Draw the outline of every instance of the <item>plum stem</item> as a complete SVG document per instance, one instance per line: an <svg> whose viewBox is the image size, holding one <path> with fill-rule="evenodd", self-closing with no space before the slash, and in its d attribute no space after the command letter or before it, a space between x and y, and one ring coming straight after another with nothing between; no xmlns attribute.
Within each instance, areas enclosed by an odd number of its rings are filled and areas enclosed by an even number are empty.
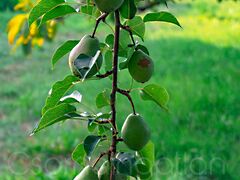
<svg viewBox="0 0 240 180"><path fill-rule="evenodd" d="M103 153L100 154L100 155L96 160L93 165L94 168L101 159L103 157L109 153L107 152L108 153L105 152Z"/></svg>
<svg viewBox="0 0 240 180"><path fill-rule="evenodd" d="M96 20L96 23L92 36L93 39L95 37L96 31L100 22L103 21L103 23L108 15L108 13L104 13L100 15Z"/></svg>
<svg viewBox="0 0 240 180"><path fill-rule="evenodd" d="M134 39L133 34L129 26L123 25L121 23L120 27L121 25L121 28L129 32L131 39L133 44L131 45L129 45L135 47L136 45L136 43Z"/></svg>
<svg viewBox="0 0 240 180"><path fill-rule="evenodd" d="M136 115L136 112L135 107L133 101L130 95L130 90L126 90L120 89L118 87L117 92L118 92L123 95L126 96L131 104L133 110L133 114Z"/></svg>

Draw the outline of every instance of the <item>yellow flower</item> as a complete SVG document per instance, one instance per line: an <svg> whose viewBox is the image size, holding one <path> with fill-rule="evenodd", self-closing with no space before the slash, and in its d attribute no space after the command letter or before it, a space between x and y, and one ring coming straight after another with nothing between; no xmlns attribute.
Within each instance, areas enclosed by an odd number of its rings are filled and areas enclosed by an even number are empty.
<svg viewBox="0 0 240 180"><path fill-rule="evenodd" d="M37 24L35 21L30 27L29 32L31 36L36 36L38 33L38 29Z"/></svg>
<svg viewBox="0 0 240 180"><path fill-rule="evenodd" d="M39 47L43 46L44 40L44 38L40 37L36 38L38 37L34 38L33 37L32 44L33 45L38 45Z"/></svg>
<svg viewBox="0 0 240 180"><path fill-rule="evenodd" d="M27 19L28 15L26 14L21 14L17 15L10 20L7 26L8 38L8 42L11 44L13 44L15 39L21 28L23 24Z"/></svg>
<svg viewBox="0 0 240 180"><path fill-rule="evenodd" d="M19 2L16 6L15 4L14 10L16 11L17 10L21 10L27 12L28 11L33 7L34 3L33 4L31 0L19 0Z"/></svg>
<svg viewBox="0 0 240 180"><path fill-rule="evenodd" d="M52 21L48 21L47 24L46 22L47 28L48 37L51 39L53 39L56 33L56 26L57 24L55 20L50 20Z"/></svg>

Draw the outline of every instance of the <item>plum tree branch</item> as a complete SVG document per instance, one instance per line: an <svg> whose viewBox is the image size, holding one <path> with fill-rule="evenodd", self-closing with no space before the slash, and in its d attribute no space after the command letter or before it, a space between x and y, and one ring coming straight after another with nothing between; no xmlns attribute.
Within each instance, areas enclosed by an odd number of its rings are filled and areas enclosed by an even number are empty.
<svg viewBox="0 0 240 180"><path fill-rule="evenodd" d="M101 159L103 157L109 153L107 152L103 152L105 153L101 153L100 155L96 160L93 165L94 168Z"/></svg>
<svg viewBox="0 0 240 180"><path fill-rule="evenodd" d="M104 13L102 14L97 18L95 27L93 32L92 37L94 37L96 33L96 31L100 22L103 21L103 23L108 15L108 13Z"/></svg>
<svg viewBox="0 0 240 180"><path fill-rule="evenodd" d="M117 139L117 134L116 117L116 95L118 87L117 88L118 78L118 61L119 45L120 27L121 26L120 19L119 11L117 9L114 14L115 14L115 24L114 43L114 47L113 66L113 75L112 84L111 101L112 119L111 123L112 123L113 128L112 133L112 143L110 149L111 153L111 157L114 157L116 153ZM115 169L112 163L111 165L110 180L115 180Z"/></svg>
<svg viewBox="0 0 240 180"><path fill-rule="evenodd" d="M105 74L101 74L95 76L97 77L103 79L101 78L105 78L113 74L113 70L109 71L108 70Z"/></svg>
<svg viewBox="0 0 240 180"><path fill-rule="evenodd" d="M110 124L111 122L111 120L101 120L103 121L96 120L96 123L101 124Z"/></svg>
<svg viewBox="0 0 240 180"><path fill-rule="evenodd" d="M117 141L119 142L123 142L123 138L118 138Z"/></svg>
<svg viewBox="0 0 240 180"><path fill-rule="evenodd" d="M129 93L131 92L129 91L123 90L118 88L117 91L119 93L127 97L131 104L133 111L134 114L136 114L136 112L134 104L132 99Z"/></svg>

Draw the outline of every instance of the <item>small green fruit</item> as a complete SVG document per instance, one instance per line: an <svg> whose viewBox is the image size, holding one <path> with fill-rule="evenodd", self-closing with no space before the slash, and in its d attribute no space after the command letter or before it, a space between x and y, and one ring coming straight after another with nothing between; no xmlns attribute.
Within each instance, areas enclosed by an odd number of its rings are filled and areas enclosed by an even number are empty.
<svg viewBox="0 0 240 180"><path fill-rule="evenodd" d="M73 179L76 180L98 180L98 178L97 174L92 167L88 166L87 166Z"/></svg>
<svg viewBox="0 0 240 180"><path fill-rule="evenodd" d="M110 166L108 161L105 161L100 168L98 172L98 176L99 180L109 180L110 178ZM127 180L127 176L119 173L117 173L115 179L118 180Z"/></svg>
<svg viewBox="0 0 240 180"><path fill-rule="evenodd" d="M142 149L148 142L150 138L151 135L150 130L148 126L144 120L140 115L136 114L137 115L131 114L130 114L125 121L122 128L121 132L123 140L128 147L133 150L138 151Z"/></svg>
<svg viewBox="0 0 240 180"><path fill-rule="evenodd" d="M100 49L100 45L98 39L96 38L94 38L89 35L85 35L78 44L74 47L70 53L69 58L69 66L71 70L74 75L79 77L82 78L88 70L91 59L92 58L93 58ZM91 77L97 73L101 67L102 63L102 54L100 54L96 61L96 62L92 68L87 75L87 78Z"/></svg>
<svg viewBox="0 0 240 180"><path fill-rule="evenodd" d="M94 0L95 3L99 10L103 12L108 13L112 12L118 9L123 4L124 0Z"/></svg>
<svg viewBox="0 0 240 180"><path fill-rule="evenodd" d="M129 61L128 66L129 73L131 74L132 78L138 82L143 83L147 82L151 77L153 73L154 69L154 65L152 59L146 54L142 51L140 50L138 50L134 52Z"/></svg>

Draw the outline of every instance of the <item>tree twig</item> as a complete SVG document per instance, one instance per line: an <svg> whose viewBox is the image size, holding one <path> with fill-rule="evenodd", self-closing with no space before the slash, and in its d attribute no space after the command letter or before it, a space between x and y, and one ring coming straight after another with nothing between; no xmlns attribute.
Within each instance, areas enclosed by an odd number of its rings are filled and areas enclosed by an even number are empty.
<svg viewBox="0 0 240 180"><path fill-rule="evenodd" d="M100 155L96 160L93 165L94 168L101 159L103 157L109 153L103 152L105 153L101 153Z"/></svg>
<svg viewBox="0 0 240 180"><path fill-rule="evenodd" d="M126 26L121 24L121 28L129 32L134 48L136 45L133 35L133 34L129 26Z"/></svg>
<svg viewBox="0 0 240 180"><path fill-rule="evenodd" d="M136 112L134 104L132 99L129 93L131 92L126 90L120 89L118 87L117 92L119 92L121 94L126 96L130 102L133 110L133 113L136 114Z"/></svg>
<svg viewBox="0 0 240 180"><path fill-rule="evenodd" d="M112 133L112 143L110 149L111 153L111 157L114 157L116 153L117 139L117 135L116 116L116 95L118 87L117 88L118 78L118 61L119 45L120 27L121 26L120 19L119 11L117 9L114 14L115 14L115 24L114 43L114 47L113 66L113 77L112 84L111 101L112 119L111 123L112 123L113 128ZM115 169L113 165L111 164L110 180L115 180Z"/></svg>
<svg viewBox="0 0 240 180"><path fill-rule="evenodd" d="M101 78L105 78L113 74L113 70L109 71L108 71L104 74L95 75L97 76L95 77Z"/></svg>
<svg viewBox="0 0 240 180"><path fill-rule="evenodd" d="M95 122L99 124L107 124L111 123L111 120L101 120L103 121L96 120Z"/></svg>
<svg viewBox="0 0 240 180"><path fill-rule="evenodd" d="M123 142L123 138L118 138L117 141L119 142Z"/></svg>
<svg viewBox="0 0 240 180"><path fill-rule="evenodd" d="M100 22L103 21L103 23L108 15L108 13L104 13L102 14L97 18L95 27L93 32L92 37L94 37L97 29Z"/></svg>

